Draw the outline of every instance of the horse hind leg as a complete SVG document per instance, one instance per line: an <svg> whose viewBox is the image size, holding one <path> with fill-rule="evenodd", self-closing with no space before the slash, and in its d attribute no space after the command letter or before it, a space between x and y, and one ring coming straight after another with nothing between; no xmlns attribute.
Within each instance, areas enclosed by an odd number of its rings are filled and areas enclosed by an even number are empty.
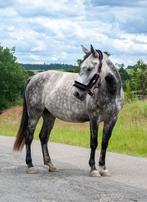
<svg viewBox="0 0 147 202"><path fill-rule="evenodd" d="M43 123L42 128L39 135L40 140L41 144L42 152L43 156L44 164L48 166L48 170L52 172L55 171L56 171L56 167L53 164L50 157L47 144L50 136L51 131L54 125L55 119L55 117L46 109L45 109L42 116L43 118Z"/></svg>
<svg viewBox="0 0 147 202"><path fill-rule="evenodd" d="M28 120L28 125L26 129L25 141L26 149L26 162L28 169L27 168L27 173L31 174L36 172L36 171L32 162L31 151L31 144L33 140L34 134L35 129L39 119L39 117L34 116L30 116Z"/></svg>

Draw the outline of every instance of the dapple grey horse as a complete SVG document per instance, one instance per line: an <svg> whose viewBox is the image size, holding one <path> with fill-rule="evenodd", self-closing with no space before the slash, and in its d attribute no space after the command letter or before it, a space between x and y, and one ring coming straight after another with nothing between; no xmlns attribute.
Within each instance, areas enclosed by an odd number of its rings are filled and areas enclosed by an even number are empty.
<svg viewBox="0 0 147 202"><path fill-rule="evenodd" d="M106 168L105 161L106 151L111 134L118 117L119 112L123 105L124 99L120 76L117 70L111 61L110 61L108 53L95 50L91 44L91 51L82 46L82 48L85 54L80 66L80 74L55 71L47 71L36 74L28 81L25 91L23 110L21 121L14 146L14 150L17 151L21 150L25 143L26 147L26 155L27 173L34 173L35 171L32 161L31 152L31 145L35 129L39 119L42 115L43 123L39 136L41 144L44 162L44 164L48 166L49 171L55 171L56 169L52 162L49 154L47 145L50 133L53 127L56 118L70 122L90 122L90 144L91 150L89 162L90 168L90 176L100 176L98 175L106 176L110 174ZM96 169L95 162L95 153L98 142L98 127L100 122L104 122L104 124L101 151L99 161L99 170Z"/></svg>

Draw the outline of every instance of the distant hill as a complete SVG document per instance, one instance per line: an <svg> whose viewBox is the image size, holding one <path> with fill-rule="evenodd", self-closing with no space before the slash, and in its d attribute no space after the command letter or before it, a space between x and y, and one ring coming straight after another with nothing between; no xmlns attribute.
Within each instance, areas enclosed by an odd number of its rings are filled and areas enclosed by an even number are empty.
<svg viewBox="0 0 147 202"><path fill-rule="evenodd" d="M66 71L71 72L78 72L79 70L80 69L76 66L65 64L22 64L23 67L27 70L35 70L40 71L53 70L53 69Z"/></svg>

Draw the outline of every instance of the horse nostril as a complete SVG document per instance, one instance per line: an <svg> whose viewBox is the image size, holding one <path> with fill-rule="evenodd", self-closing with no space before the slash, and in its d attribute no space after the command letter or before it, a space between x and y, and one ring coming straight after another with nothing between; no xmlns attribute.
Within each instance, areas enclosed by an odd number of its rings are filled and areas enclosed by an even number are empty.
<svg viewBox="0 0 147 202"><path fill-rule="evenodd" d="M77 91L75 93L74 91L74 96L77 97L81 96L80 95Z"/></svg>

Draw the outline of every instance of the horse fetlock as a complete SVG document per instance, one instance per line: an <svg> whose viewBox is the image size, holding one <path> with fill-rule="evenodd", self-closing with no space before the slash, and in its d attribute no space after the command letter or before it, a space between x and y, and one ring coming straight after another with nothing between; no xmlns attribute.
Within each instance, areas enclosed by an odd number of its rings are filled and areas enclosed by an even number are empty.
<svg viewBox="0 0 147 202"><path fill-rule="evenodd" d="M95 161L92 159L89 160L89 167L90 165L91 169L95 170L93 169L96 169L95 165Z"/></svg>
<svg viewBox="0 0 147 202"><path fill-rule="evenodd" d="M102 176L111 176L109 172L105 167L101 166L99 166L99 174Z"/></svg>
<svg viewBox="0 0 147 202"><path fill-rule="evenodd" d="M51 161L49 157L44 157L43 161L44 159L44 165L47 165L47 167L50 162L51 164Z"/></svg>
<svg viewBox="0 0 147 202"><path fill-rule="evenodd" d="M27 168L34 167L32 162L32 158L28 156L27 155L26 162L27 165L29 167Z"/></svg>

